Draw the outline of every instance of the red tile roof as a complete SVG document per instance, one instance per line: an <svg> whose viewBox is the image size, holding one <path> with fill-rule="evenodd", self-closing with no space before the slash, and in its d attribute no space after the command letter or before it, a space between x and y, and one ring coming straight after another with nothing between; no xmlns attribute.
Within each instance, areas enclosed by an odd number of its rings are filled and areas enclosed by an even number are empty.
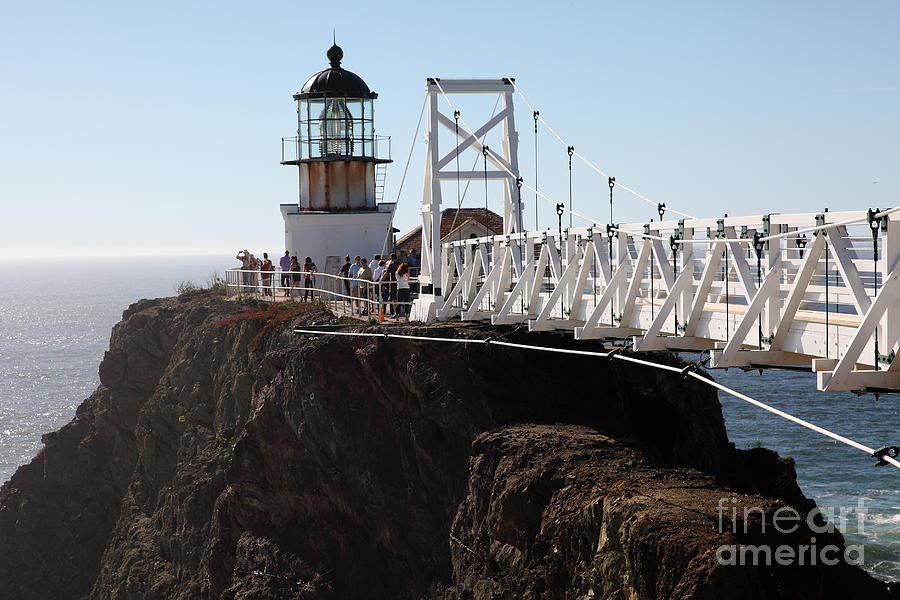
<svg viewBox="0 0 900 600"><path fill-rule="evenodd" d="M474 220L481 223L494 234L502 234L503 226L503 218L492 211L481 208L462 208L460 209L446 209L442 211L440 233L442 240L451 232L467 221ZM420 225L397 240L395 250L416 248L417 253L421 251L422 237L422 229Z"/></svg>

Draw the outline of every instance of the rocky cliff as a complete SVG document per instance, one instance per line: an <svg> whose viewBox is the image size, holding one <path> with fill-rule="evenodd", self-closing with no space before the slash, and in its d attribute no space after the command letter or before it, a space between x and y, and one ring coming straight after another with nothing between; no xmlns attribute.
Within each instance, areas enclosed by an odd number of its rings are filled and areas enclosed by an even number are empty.
<svg viewBox="0 0 900 600"><path fill-rule="evenodd" d="M63 429L44 437L45 448L0 489L0 599L316 599L683 598L896 598L899 594L849 564L803 566L721 565L716 550L726 544L804 545L812 536L807 526L789 535L760 531L767 517L786 505L805 513L814 506L796 486L792 463L766 450L739 451L728 443L718 400L706 385L662 371L600 359L499 347L388 339L297 336L290 327L334 324L333 316L317 306L252 307L203 294L139 302L126 311L100 367L101 385ZM452 337L499 335L476 324L388 325L403 332ZM721 499L759 509L757 516L721 529ZM504 330L505 339L552 345L575 344L564 338ZM823 537L841 545L839 533Z"/></svg>

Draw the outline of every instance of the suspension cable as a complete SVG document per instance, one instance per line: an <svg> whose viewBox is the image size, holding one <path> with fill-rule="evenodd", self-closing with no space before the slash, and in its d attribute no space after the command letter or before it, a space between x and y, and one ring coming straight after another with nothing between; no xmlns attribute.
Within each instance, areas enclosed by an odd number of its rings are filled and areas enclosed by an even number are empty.
<svg viewBox="0 0 900 600"><path fill-rule="evenodd" d="M386 253L388 242L390 240L393 227L393 219L396 208L399 204L400 198L412 157L417 141L425 109L427 105L427 94L424 98L416 128L399 186L393 212L392 211L390 222L387 228L382 254Z"/></svg>
<svg viewBox="0 0 900 600"><path fill-rule="evenodd" d="M500 346L553 353L604 358L637 364L685 376L689 376L699 381L778 416L873 456L877 453L875 449L821 427L745 395L704 376L695 370L688 370L624 355L618 351L602 352L550 347L515 343L492 339L456 338L434 337L384 333L311 330L296 328L294 333L307 335L361 337L389 339L404 339L423 342L439 342L463 344L482 344L488 346ZM880 456L880 459L900 469L900 462L889 454Z"/></svg>
<svg viewBox="0 0 900 600"><path fill-rule="evenodd" d="M506 79L508 79L516 92L530 109L536 114L538 114L538 118L560 143L567 147L571 146L548 124L544 118L539 116L539 114L517 86L512 77ZM602 177L608 179L609 175L603 171L578 152L573 154L585 164L596 172ZM620 184L621 188L630 193L636 197L654 206L658 204L634 190L624 185ZM690 215L673 209L669 209L674 213L686 218L695 218Z"/></svg>
<svg viewBox="0 0 900 600"><path fill-rule="evenodd" d="M514 90L532 111L541 122L561 144L568 147L570 144L563 139L556 131L535 109L515 83L514 78L510 77L508 78ZM609 175L591 162L585 157L575 151L575 156L600 175L605 178L609 178ZM619 184L622 189L630 193L636 197L652 205L658 204L634 190L622 184ZM896 207L879 212L874 216L881 217L900 211L900 205ZM671 208L669 208L670 211L685 218L695 218L687 214ZM771 237L763 241L777 238L782 236Z"/></svg>

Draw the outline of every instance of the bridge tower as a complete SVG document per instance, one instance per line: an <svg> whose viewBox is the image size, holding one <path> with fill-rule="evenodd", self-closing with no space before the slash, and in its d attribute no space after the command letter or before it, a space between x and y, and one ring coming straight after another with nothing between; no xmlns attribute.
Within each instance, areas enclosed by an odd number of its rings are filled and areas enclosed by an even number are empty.
<svg viewBox="0 0 900 600"><path fill-rule="evenodd" d="M376 137L374 123L374 100L378 97L359 76L340 67L344 51L333 44L326 53L331 66L313 75L293 97L297 104L297 136L282 139L282 165L297 165L299 173L299 198L297 203L281 204L281 210L285 224L285 248L301 260L306 256L312 257L320 269L335 272L347 253L369 256L383 252L389 242L394 205L381 203L385 168L390 161L390 137Z"/></svg>
<svg viewBox="0 0 900 600"><path fill-rule="evenodd" d="M522 206L515 186L519 176L518 155L518 135L515 125L513 100L514 86L511 78L487 79L451 79L427 78L426 92L429 111L423 196L421 205L422 229L421 271L420 275L421 293L413 309L413 319L434 320L437 310L443 305L448 257L442 255L440 226L442 197L441 182L498 180L503 182L503 234L523 231ZM501 95L503 109L484 123L468 123L474 134L470 134L461 126L457 128L452 109L449 116L441 111L439 97L447 95L447 100L455 94L478 94ZM447 170L455 165L456 158L468 149L486 157L494 170ZM482 142L486 134L498 126L502 127L501 148L491 148L485 154ZM450 132L453 147L442 155L440 148L440 133L442 129Z"/></svg>

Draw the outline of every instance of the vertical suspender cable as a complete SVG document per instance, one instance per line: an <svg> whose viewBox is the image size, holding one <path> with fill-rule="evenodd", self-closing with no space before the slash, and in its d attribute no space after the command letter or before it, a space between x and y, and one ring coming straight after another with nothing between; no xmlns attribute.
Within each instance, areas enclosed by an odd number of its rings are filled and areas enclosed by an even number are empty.
<svg viewBox="0 0 900 600"><path fill-rule="evenodd" d="M611 225L614 223L613 216L613 188L615 187L616 177L608 177L608 183L610 191L610 218L609 222Z"/></svg>
<svg viewBox="0 0 900 600"><path fill-rule="evenodd" d="M825 236L826 236L824 245L825 261L825 333L826 359L830 357L830 346L829 333L830 329L829 316L829 310L830 300L829 293L830 289L829 274L829 251L826 231L816 232Z"/></svg>
<svg viewBox="0 0 900 600"><path fill-rule="evenodd" d="M879 273L878 268L879 255L878 248L878 242L880 223L882 217L876 217L876 213L880 213L880 209L869 209L868 214L868 218L873 240L873 306L878 293L878 277ZM878 331L880 324L876 322L874 330L874 370L879 372L879 361L880 357L879 350L879 346Z"/></svg>
<svg viewBox="0 0 900 600"><path fill-rule="evenodd" d="M651 323L655 318L655 306L654 273L654 263L653 265L654 255L651 241L647 241L651 244L650 257L650 287L651 295L650 293L651 313Z"/></svg>
<svg viewBox="0 0 900 600"><path fill-rule="evenodd" d="M455 130L455 137L454 141L456 148L456 172L457 194L457 208L454 217L454 227L461 205L462 198L461 195L460 173L459 150L459 126L460 110L454 110ZM463 295L459 294L459 308L463 310ZM462 242L462 228L458 234L458 240ZM467 249L463 246L462 251L464 255L462 260L465 260L465 256ZM461 277L463 273L458 273L456 276Z"/></svg>
<svg viewBox="0 0 900 600"><path fill-rule="evenodd" d="M558 252L561 257L562 247L562 243L561 245L562 237L562 216L564 213L564 205L561 203L556 204L558 219Z"/></svg>
<svg viewBox="0 0 900 600"><path fill-rule="evenodd" d="M608 182L610 193L610 214L609 227L612 228L614 226L613 215L613 190L616 181L615 177L608 177ZM611 229L607 230L609 248L608 257L610 265L610 272L612 276L614 262L613 261L613 239ZM614 326L614 312L613 301L611 297L610 302L610 327Z"/></svg>
<svg viewBox="0 0 900 600"><path fill-rule="evenodd" d="M761 258L765 243L760 240L760 235L757 230L754 234L754 249L756 254L757 270L757 294L761 291L762 287L761 272ZM758 316L758 349L762 350L763 337L762 322L762 309Z"/></svg>
<svg viewBox="0 0 900 600"><path fill-rule="evenodd" d="M455 127L455 131L456 135L455 139L456 151L456 172L457 194L457 213L457 217L461 206L461 192L460 173L459 150L459 121L460 113L459 109L454 111ZM458 238L461 242L461 232L460 230Z"/></svg>
<svg viewBox="0 0 900 600"><path fill-rule="evenodd" d="M535 211L535 231L539 230L539 221L538 217L539 199L537 191L538 187L538 131L539 111L533 111L534 125L534 150L535 172Z"/></svg>
<svg viewBox="0 0 900 600"><path fill-rule="evenodd" d="M574 152L574 147L569 145L567 149L568 159L568 174L569 196L569 210L571 211L573 206L572 189L572 156ZM560 317L564 319L564 298L565 294L563 294L560 303ZM568 255L569 246L566 244L566 259L570 264L574 258ZM569 216L569 228L571 229L573 225L572 214L570 211ZM575 253L577 257L577 247Z"/></svg>
<svg viewBox="0 0 900 600"><path fill-rule="evenodd" d="M487 219L488 203L488 187L487 164L487 157L489 149L488 146L483 146L484 166L484 175L485 197L485 216Z"/></svg>
<svg viewBox="0 0 900 600"><path fill-rule="evenodd" d="M643 242L651 245L649 254L650 268L650 296L651 318L651 323L655 318L655 306L654 273L654 258L653 243L651 239L647 239Z"/></svg>
<svg viewBox="0 0 900 600"><path fill-rule="evenodd" d="M875 229L875 240L873 241L874 251L874 266L873 289L873 305L878 293L878 259L877 236L877 229ZM879 348L878 331L880 324L876 322L874 332L874 370L879 372Z"/></svg>
<svg viewBox="0 0 900 600"><path fill-rule="evenodd" d="M483 164L485 195L485 210L484 208L485 221L488 217L488 186L487 163L487 158L489 150L488 146L484 145L482 148L483 158L484 156ZM488 305L491 306L491 299L490 288L488 288ZM486 286L487 274L485 271L485 284ZM496 260L497 256L492 256L492 260ZM498 267L495 263L494 268Z"/></svg>
<svg viewBox="0 0 900 600"><path fill-rule="evenodd" d="M725 248L725 259L724 280L725 288L726 310L726 340L728 340L730 336L730 306L729 273L730 269L728 245L726 241Z"/></svg>
<svg viewBox="0 0 900 600"><path fill-rule="evenodd" d="M724 218L728 217L727 212L721 222L722 236L726 239L725 248L725 263L724 278L725 288L726 310L726 340L730 339L730 296L729 279L730 273L729 250L727 239L727 231L724 225Z"/></svg>
<svg viewBox="0 0 900 600"><path fill-rule="evenodd" d="M519 245L521 266L521 273L520 277L524 277L524 273L526 266L525 252L521 249L528 247L527 238L524 234L524 232L520 232L523 236ZM521 190L523 183L523 177L518 177L516 182L518 195L519 206L522 207L521 194ZM525 291L524 288L520 294L520 301L521 311L524 315L524 303Z"/></svg>
<svg viewBox="0 0 900 600"><path fill-rule="evenodd" d="M521 273L520 277L524 276L525 262L525 254L522 250L522 245L527 245L527 236L524 236L524 232L520 232L523 236L522 240L517 248L517 252L521 266ZM521 191L523 183L523 179L520 175L516 180L518 203L520 210L522 209ZM524 289L520 295L522 311L524 314ZM504 292L510 290L503 290Z"/></svg>
<svg viewBox="0 0 900 600"><path fill-rule="evenodd" d="M568 165L569 187L569 209L572 210L573 209L572 186L572 158L574 151L574 147L569 145L567 149L568 157ZM570 211L569 216L569 227L571 228L573 224L572 221L572 215Z"/></svg>
<svg viewBox="0 0 900 600"><path fill-rule="evenodd" d="M678 277L677 266L677 249L678 245L676 241L677 237L674 235L670 237L670 244L672 252L673 268L673 286ZM678 309L677 298L673 306L674 324L674 335L678 337Z"/></svg>
<svg viewBox="0 0 900 600"><path fill-rule="evenodd" d="M564 212L564 206L561 202L557 204L558 226L557 251L558 251L559 263L562 268L563 246L562 223L562 216ZM562 274L557 272L557 281L554 286L554 290L559 284L559 278ZM562 319L562 302L560 302L560 310Z"/></svg>

